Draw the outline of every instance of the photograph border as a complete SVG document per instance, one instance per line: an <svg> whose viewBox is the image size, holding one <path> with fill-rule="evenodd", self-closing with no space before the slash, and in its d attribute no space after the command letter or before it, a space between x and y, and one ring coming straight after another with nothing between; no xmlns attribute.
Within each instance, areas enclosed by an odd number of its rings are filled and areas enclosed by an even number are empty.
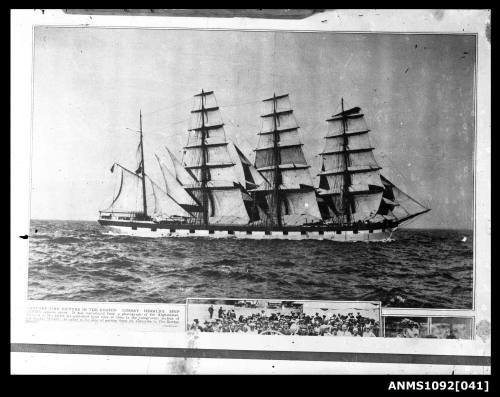
<svg viewBox="0 0 500 397"><path fill-rule="evenodd" d="M380 301L368 300L370 301L350 300L323 300L301 299L291 299L269 298L229 298L225 297L221 298L217 297L213 298L199 297L190 297L186 299L186 313L185 317L186 321L186 331L188 331L189 323L188 315L189 303L190 300L232 300L236 301L240 300L247 301L278 301L305 302L332 303L353 303L374 304L378 305L379 318L380 324L382 330L382 334L385 334L385 330L382 326L382 302Z"/></svg>
<svg viewBox="0 0 500 397"><path fill-rule="evenodd" d="M311 30L279 30L280 33L307 33L340 34L378 34L401 35L448 35L471 36L475 37L475 57L473 79L473 93L474 135L472 157L473 173L472 177L473 199L472 219L473 223L473 256L471 308L461 308L457 309L441 308L426 308L430 310L468 310L475 311L476 289L476 230L476 180L477 166L476 162L477 156L477 94L476 90L477 86L478 41L478 33L450 33L404 32L362 31L333 31ZM31 110L30 164L31 164L33 154L34 90L35 68L35 28L39 27L60 28L90 29L94 28L105 29L132 29L155 30L178 30L213 31L260 32L273 32L277 30L269 29L242 29L208 28L204 29L194 28L150 28L103 26L94 27L90 26L58 25L33 25L33 32L32 63L32 74L31 79L32 83L31 92L32 101ZM32 167L30 166L30 188L29 209L31 218L32 181L31 174ZM26 288L26 299L30 300L28 294L28 288ZM412 308L400 308L403 309L414 309ZM172 302L161 302L168 304ZM266 298L256 298L259 299L268 299ZM132 304L136 302L127 302Z"/></svg>
<svg viewBox="0 0 500 397"><path fill-rule="evenodd" d="M477 151L479 145L484 144L491 146L491 125L485 125L485 118L491 115L491 102L488 102L486 113L479 116L478 111L478 103L479 99L478 88L483 91L488 82L482 81L482 84L478 84L479 71L481 64L486 70L485 76L480 76L484 79L491 78L491 66L482 64L483 62L487 64L489 59L491 59L491 46L485 50L483 47L483 52L486 51L486 58L480 62L480 40L477 26L477 22L474 24L475 30L458 32L453 30L449 31L406 31L394 32L375 30L340 30L293 29L283 29L281 25L296 25L300 26L302 22L308 22L318 25L318 21L257 21L246 22L244 26L265 24L278 25L272 28L243 28L211 27L206 25L227 25L227 20L207 18L195 18L159 17L153 23L153 19L146 17L137 17L127 19L131 23L125 26L115 25L104 26L98 25L101 20L104 21L111 19L122 22L123 18L119 17L102 16L94 17L94 21L89 21L89 15L82 16L68 15L59 16L55 14L55 20L62 19L74 20L69 25L61 24L53 24L54 16L47 15L43 17L39 10L32 11L24 10L27 12L18 11L16 16L12 18L14 31L19 33L21 29L31 26L31 54L32 54L30 91L31 103L30 115L33 115L34 103L33 87L34 79L34 47L35 43L34 38L35 27L41 26L67 28L78 28L133 29L184 30L231 31L257 32L270 31L297 33L350 34L362 33L363 34L388 34L405 35L409 34L422 35L475 35L476 39L476 43L475 47L476 55L474 67L474 135L473 162L473 236L474 240L473 245L473 272L472 276L473 284L472 309L422 309L429 311L453 312L460 313L470 312L474 318L473 332L475 335L478 324L476 321L486 321L489 328L491 321L491 278L490 274L491 266L491 260L486 263L482 263L478 265L478 219L477 215L478 207L478 192L479 182L485 175L478 175L478 171L485 173L488 178L491 174L488 161L490 158L478 161ZM28 266L23 267L14 261L19 258L19 255L13 255L11 265L13 268L13 273L11 281L12 289L12 294L11 309L16 309L22 308L31 301L27 299L28 289L27 281L28 279ZM19 123L19 111L24 112L18 106L23 102L18 100L12 100L12 109L13 121L11 135L15 130L19 130L20 124L25 124L27 122ZM481 219L481 226L484 222L489 226L491 210L491 199L487 196L481 198L481 203L485 208L481 208L487 212L480 214L482 218L486 217L487 219ZM33 116L29 121L31 127L29 137L29 155L31 160L33 149ZM23 290L24 301L20 303L19 294L19 280L20 268L24 275L23 280L24 292ZM17 248L28 245L30 244L19 244L19 240L13 239L24 232L15 233L11 241L11 247L13 247L15 252ZM31 205L31 163L29 166L29 202L28 230L29 228ZM26 191L26 186L21 187L22 182L18 181L11 191L11 195L23 190ZM477 287L479 279L489 284L489 290L484 290L478 291ZM490 16L490 10L478 10L477 17L485 19ZM172 26L156 26L142 27L134 25L143 23L148 24L174 24ZM11 62L18 60L22 52L26 52L24 47L23 51L12 51L13 59ZM17 71L11 81L12 85L20 81L20 76L23 72ZM491 241L481 242L481 245L486 244L487 249L487 253L480 256L490 255L491 249ZM16 170L13 166L10 173L15 172L22 180L22 175L27 169ZM22 148L22 141L25 137L13 145L13 153L15 149L27 150ZM25 226L15 223L14 230L26 231ZM347 12L351 10L335 10L326 12L330 14ZM16 203L16 208L22 208L26 200L21 200ZM489 342L483 347L481 355L489 351ZM409 310L406 308L392 308L385 308L390 311ZM490 237L490 229L481 232L482 241L484 234ZM474 14L474 10L456 11L465 14ZM174 26L179 21L193 26ZM21 88L22 94L26 94L26 83L24 82ZM26 31L17 37L18 41L26 37ZM482 132L481 137L483 142L478 141L478 132L480 127ZM270 300L265 298L245 298L245 300ZM49 19L50 24L38 23L45 19ZM187 298L186 303L186 310L185 317L187 322L187 300L196 298ZM381 319L382 321L384 309L381 306ZM395 11L410 12L413 10L397 10ZM28 20L21 21L22 18L27 16ZM26 251L20 256L26 258ZM16 37L12 37L12 42L16 42ZM328 26L329 29L334 29L336 27ZM82 24L82 21L86 21L90 23ZM16 328L11 324L12 330ZM28 243L26 240L20 243ZM86 346L77 344L74 346ZM486 270L487 274L481 273ZM209 299L220 299L218 298L206 298ZM231 21L237 23L242 21ZM283 299L288 301L294 299ZM55 301L44 301L48 303ZM16 294L19 298L14 298ZM11 311L16 314L16 310ZM303 300L306 301L315 301L313 300ZM271 300L280 300L272 298ZM461 23L464 24L463 18ZM129 304L134 305L131 301ZM384 10L387 12L392 10ZM478 346L472 350L479 348Z"/></svg>

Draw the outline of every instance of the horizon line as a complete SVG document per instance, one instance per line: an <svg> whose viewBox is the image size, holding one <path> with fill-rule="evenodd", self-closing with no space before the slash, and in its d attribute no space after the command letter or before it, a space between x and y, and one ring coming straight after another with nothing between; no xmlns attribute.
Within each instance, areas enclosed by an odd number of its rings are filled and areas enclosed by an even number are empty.
<svg viewBox="0 0 500 397"><path fill-rule="evenodd" d="M461 230L474 231L474 229L473 228L461 227L447 227L439 226L435 227L431 226L426 226L428 227L398 227L398 229L402 229L425 230L430 230L428 229L437 230ZM97 218L96 220L88 219L49 219L33 218L29 220L31 221L53 221L76 222L93 222L97 223Z"/></svg>

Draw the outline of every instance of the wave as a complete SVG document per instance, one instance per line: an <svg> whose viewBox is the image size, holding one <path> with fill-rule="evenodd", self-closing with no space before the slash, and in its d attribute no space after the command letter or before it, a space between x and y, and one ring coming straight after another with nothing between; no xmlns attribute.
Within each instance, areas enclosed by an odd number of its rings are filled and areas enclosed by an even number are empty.
<svg viewBox="0 0 500 397"><path fill-rule="evenodd" d="M296 265L293 261L287 260L282 260L280 261L276 261L272 264L279 267L295 267Z"/></svg>
<svg viewBox="0 0 500 397"><path fill-rule="evenodd" d="M415 295L409 294L407 290L399 287L388 288L378 287L372 288L372 291L368 292L361 296L361 300L380 300L383 306L394 307L408 307L408 304L410 304L414 307L421 307L424 302L420 301Z"/></svg>
<svg viewBox="0 0 500 397"><path fill-rule="evenodd" d="M125 275L118 275L110 277L112 278L110 279L117 282L129 282L140 283L143 281L139 278Z"/></svg>
<svg viewBox="0 0 500 397"><path fill-rule="evenodd" d="M197 274L205 277L210 280L211 279L224 279L241 281L260 282L264 282L267 280L264 276L246 271L234 271L230 269L203 269Z"/></svg>
<svg viewBox="0 0 500 397"><path fill-rule="evenodd" d="M206 265L210 265L210 266L214 265L217 266L231 266L236 265L239 263L235 260L231 259L221 259L219 260L218 260L206 262Z"/></svg>
<svg viewBox="0 0 500 397"><path fill-rule="evenodd" d="M51 244L69 244L81 242L81 239L76 237L54 237L56 238L52 238L50 241Z"/></svg>
<svg viewBox="0 0 500 397"><path fill-rule="evenodd" d="M327 287L331 286L329 284L322 281L304 280L297 280L297 284L302 285L314 287Z"/></svg>
<svg viewBox="0 0 500 397"><path fill-rule="evenodd" d="M434 278L440 278L452 281L458 281L458 279L451 274L445 271L438 271L430 273L425 277Z"/></svg>
<svg viewBox="0 0 500 397"><path fill-rule="evenodd" d="M32 225L39 230L30 241L29 285L28 290L30 298L72 300L77 299L99 301L181 302L189 296L251 296L255 298L275 297L288 299L367 300L381 301L385 306L406 307L467 308L472 305L472 244L459 242L464 234L447 231L411 230L397 230L389 244L349 244L325 241L299 241L279 240L267 241L202 239L165 239L143 238L125 235L105 234L100 226L91 222L50 222L38 221Z"/></svg>

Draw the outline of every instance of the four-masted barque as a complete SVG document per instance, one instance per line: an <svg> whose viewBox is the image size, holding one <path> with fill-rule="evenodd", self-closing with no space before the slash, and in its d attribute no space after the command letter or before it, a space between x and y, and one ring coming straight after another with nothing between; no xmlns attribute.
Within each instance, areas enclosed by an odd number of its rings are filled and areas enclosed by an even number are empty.
<svg viewBox="0 0 500 397"><path fill-rule="evenodd" d="M167 147L165 157L155 156L164 181L157 183L150 178L145 170L142 123L141 113L138 151L140 158L135 172L115 162L110 170L119 169L119 187L110 206L100 212L99 223L120 233L148 237L179 237L183 236L266 239L312 239L340 241L377 241L389 239L398 226L430 210L399 189L380 173L381 169L375 159L369 137L369 131L360 107L345 109L342 99L341 111L328 119L324 146L318 186L314 185L309 166L304 155L296 121L288 94L278 95L263 100L264 112L253 164L234 143L227 140L220 111L212 91L202 91L195 97L195 105L191 113L191 125L187 132L187 142L181 162Z"/></svg>

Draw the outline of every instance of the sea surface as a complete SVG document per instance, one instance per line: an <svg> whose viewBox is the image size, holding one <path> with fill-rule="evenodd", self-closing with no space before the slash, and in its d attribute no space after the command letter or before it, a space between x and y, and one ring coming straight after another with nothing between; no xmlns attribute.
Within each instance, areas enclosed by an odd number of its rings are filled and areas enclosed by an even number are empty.
<svg viewBox="0 0 500 397"><path fill-rule="evenodd" d="M54 300L183 303L187 297L215 297L334 300L376 300L389 307L471 308L473 286L473 231L400 229L393 236L394 242L369 242L294 241L278 240L269 241L195 238L147 238L113 235L95 222L65 221L32 221L30 233L29 299Z"/></svg>

